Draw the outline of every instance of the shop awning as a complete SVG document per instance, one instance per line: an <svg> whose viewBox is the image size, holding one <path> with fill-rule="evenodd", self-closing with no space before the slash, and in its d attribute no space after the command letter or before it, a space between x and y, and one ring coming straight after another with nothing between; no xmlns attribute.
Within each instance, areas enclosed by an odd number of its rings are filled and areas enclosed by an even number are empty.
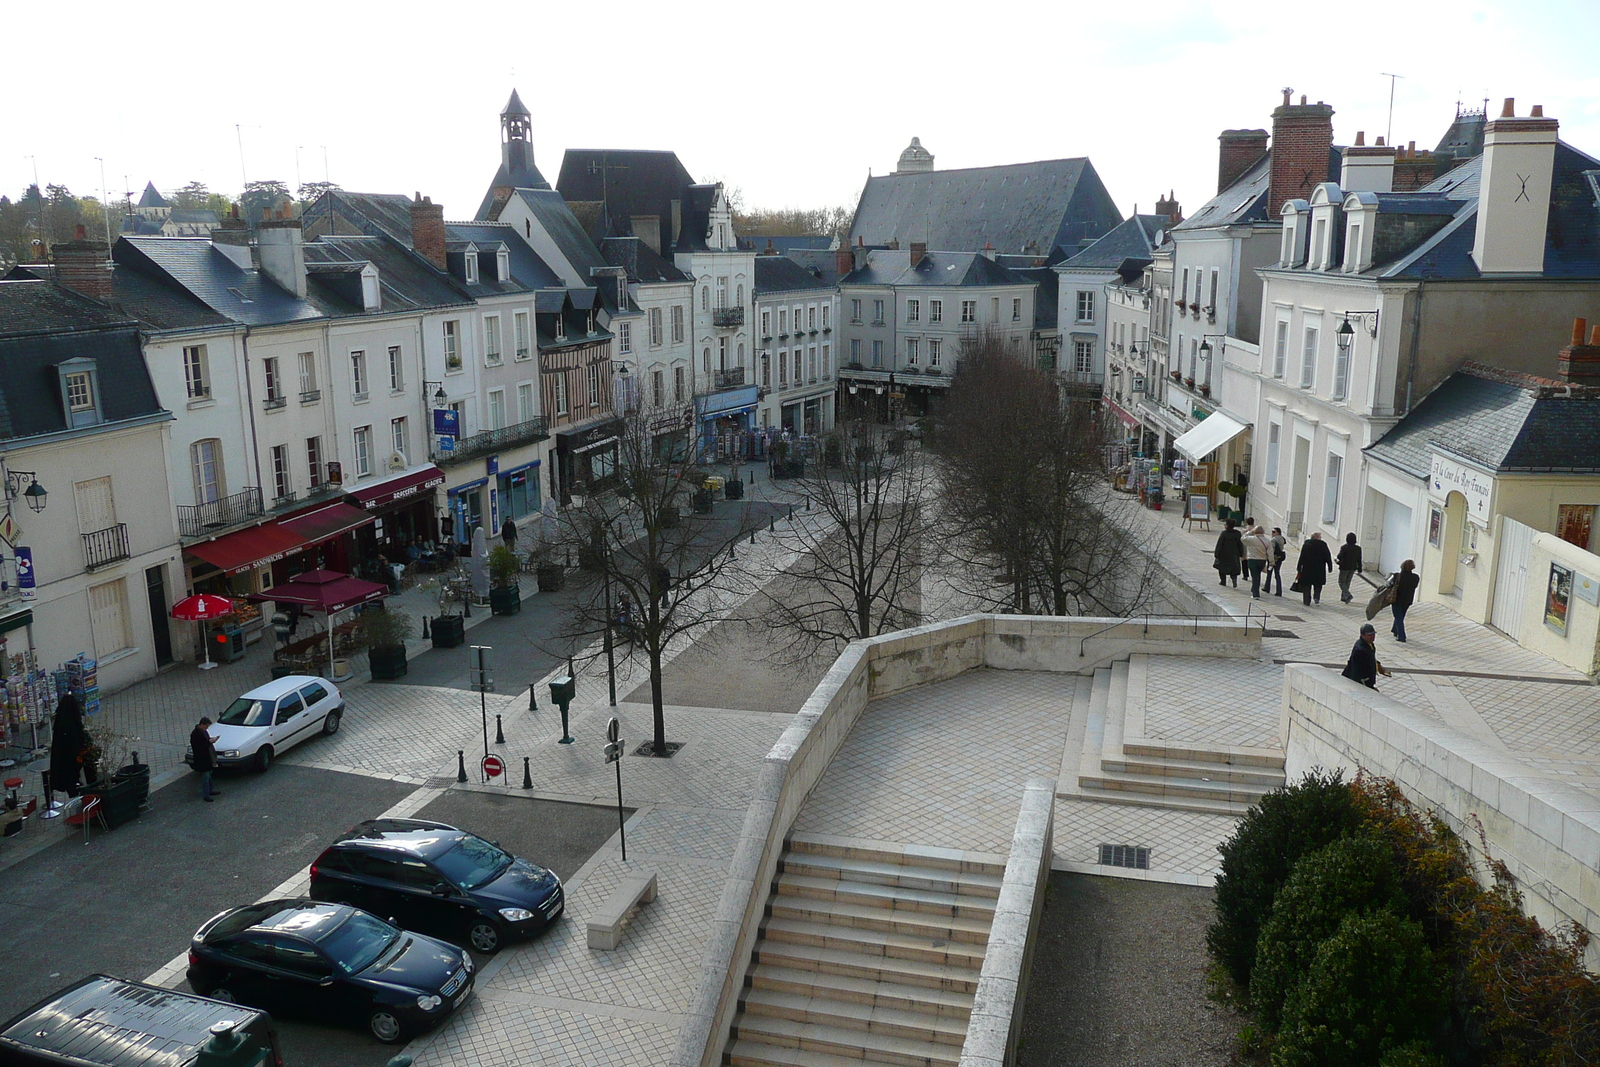
<svg viewBox="0 0 1600 1067"><path fill-rule="evenodd" d="M184 551L217 567L229 575L272 563L305 546L307 539L275 522L271 522L188 546Z"/></svg>
<svg viewBox="0 0 1600 1067"><path fill-rule="evenodd" d="M1204 457L1245 431L1248 427L1219 412L1214 412L1192 429L1179 436L1173 443L1174 448L1192 462L1201 462Z"/></svg>
<svg viewBox="0 0 1600 1067"><path fill-rule="evenodd" d="M393 475L388 478L361 486L348 494L364 509L370 511L379 510L397 502L428 495L429 491L445 483L445 474L437 467L430 464Z"/></svg>
<svg viewBox="0 0 1600 1067"><path fill-rule="evenodd" d="M705 419L723 417L753 408L758 401L758 387L752 385L696 397L695 402L696 411L700 418Z"/></svg>
<svg viewBox="0 0 1600 1067"><path fill-rule="evenodd" d="M30 625L33 619L31 608L0 619L0 634L8 633L13 630Z"/></svg>
<svg viewBox="0 0 1600 1067"><path fill-rule="evenodd" d="M320 509L279 521L279 526L297 535L307 544L315 544L374 521L374 516L363 510L344 503L334 503Z"/></svg>
<svg viewBox="0 0 1600 1067"><path fill-rule="evenodd" d="M357 605L385 597L390 593L387 586L327 570L316 570L301 574L287 582L281 583L261 593L251 594L245 599L259 603L269 602L298 604L315 612L333 614Z"/></svg>

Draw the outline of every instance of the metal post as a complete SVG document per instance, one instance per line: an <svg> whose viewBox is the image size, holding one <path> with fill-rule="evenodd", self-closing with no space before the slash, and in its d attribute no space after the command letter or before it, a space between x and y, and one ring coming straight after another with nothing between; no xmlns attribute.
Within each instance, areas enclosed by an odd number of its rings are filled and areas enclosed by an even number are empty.
<svg viewBox="0 0 1600 1067"><path fill-rule="evenodd" d="M538 707L536 698L537 680L530 683L530 699L529 712L538 712Z"/></svg>
<svg viewBox="0 0 1600 1067"><path fill-rule="evenodd" d="M484 747L484 758L487 759L489 752L489 746L487 726L486 695L484 687L481 684L479 688L480 694L480 703L482 712L482 716Z"/></svg>
<svg viewBox="0 0 1600 1067"><path fill-rule="evenodd" d="M620 773L620 758L615 762L618 803L619 827L619 834L621 845L621 856L623 863L627 861L626 852L625 823L623 807L622 788Z"/></svg>
<svg viewBox="0 0 1600 1067"><path fill-rule="evenodd" d="M533 788L530 769L530 757L524 756L524 780L522 788L530 790Z"/></svg>
<svg viewBox="0 0 1600 1067"><path fill-rule="evenodd" d="M607 663L609 699L612 707L616 707L616 684L614 654L614 643L612 625L612 614L611 583L608 558L606 566L604 585L605 626L604 637L604 645Z"/></svg>
<svg viewBox="0 0 1600 1067"><path fill-rule="evenodd" d="M506 742L503 730L502 715L499 713L496 714L496 732L495 745L504 745Z"/></svg>
<svg viewBox="0 0 1600 1067"><path fill-rule="evenodd" d="M464 750L458 750L458 770L457 783L463 783L467 782L467 777L464 765Z"/></svg>

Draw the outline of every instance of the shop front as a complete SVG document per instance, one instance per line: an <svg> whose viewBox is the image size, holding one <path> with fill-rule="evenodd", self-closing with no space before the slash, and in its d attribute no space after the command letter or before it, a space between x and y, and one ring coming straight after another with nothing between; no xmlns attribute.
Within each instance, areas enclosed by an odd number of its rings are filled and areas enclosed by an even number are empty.
<svg viewBox="0 0 1600 1067"><path fill-rule="evenodd" d="M699 421L701 455L707 459L727 459L741 454L740 449L753 425L752 421L759 397L758 386L746 386L695 397L696 415Z"/></svg>
<svg viewBox="0 0 1600 1067"><path fill-rule="evenodd" d="M379 481L364 485L348 494L352 505L370 518L371 523L360 530L356 538L356 561L351 571L372 580L387 580L391 572L384 568L385 564L404 566L413 558L412 548L423 551L440 539L439 521L435 506L437 488L445 483L445 473L431 463L392 474Z"/></svg>
<svg viewBox="0 0 1600 1067"><path fill-rule="evenodd" d="M618 460L618 442L623 429L621 420L614 419L584 429L555 435L556 466L552 473L552 488L561 506L570 506L573 496L604 487L615 474Z"/></svg>
<svg viewBox="0 0 1600 1067"><path fill-rule="evenodd" d="M469 480L446 489L452 541L458 546L470 545L473 529L482 524L488 537L496 537L506 519L520 519L539 512L544 501L540 480L542 465L541 459L519 460L512 466L502 467L500 455L485 456L482 466L469 473Z"/></svg>
<svg viewBox="0 0 1600 1067"><path fill-rule="evenodd" d="M793 434L814 435L823 432L828 428L827 409L830 397L820 396L782 405L781 413L781 428Z"/></svg>

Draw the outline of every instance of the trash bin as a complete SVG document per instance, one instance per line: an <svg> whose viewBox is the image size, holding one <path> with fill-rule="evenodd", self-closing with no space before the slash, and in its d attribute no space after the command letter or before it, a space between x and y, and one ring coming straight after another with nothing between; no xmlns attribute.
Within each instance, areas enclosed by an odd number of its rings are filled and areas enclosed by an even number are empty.
<svg viewBox="0 0 1600 1067"><path fill-rule="evenodd" d="M245 656L245 643L243 631L238 626L228 625L217 628L213 633L211 658L214 662L236 662Z"/></svg>

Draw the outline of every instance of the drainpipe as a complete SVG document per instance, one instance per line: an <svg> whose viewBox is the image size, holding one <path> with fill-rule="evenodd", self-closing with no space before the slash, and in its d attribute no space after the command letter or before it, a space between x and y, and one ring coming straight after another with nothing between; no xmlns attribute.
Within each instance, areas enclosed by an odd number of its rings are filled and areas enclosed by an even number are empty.
<svg viewBox="0 0 1600 1067"><path fill-rule="evenodd" d="M241 341L247 410L249 422L251 445L251 464L254 469L258 488L264 493L259 460L259 440L257 432L253 392L253 382L249 370L248 341L252 328L246 323Z"/></svg>
<svg viewBox="0 0 1600 1067"><path fill-rule="evenodd" d="M1402 415L1408 414L1412 406L1413 387L1419 356L1423 296L1426 279L1419 279L1412 319L1412 334L1410 344L1408 376L1406 386L1405 409Z"/></svg>

